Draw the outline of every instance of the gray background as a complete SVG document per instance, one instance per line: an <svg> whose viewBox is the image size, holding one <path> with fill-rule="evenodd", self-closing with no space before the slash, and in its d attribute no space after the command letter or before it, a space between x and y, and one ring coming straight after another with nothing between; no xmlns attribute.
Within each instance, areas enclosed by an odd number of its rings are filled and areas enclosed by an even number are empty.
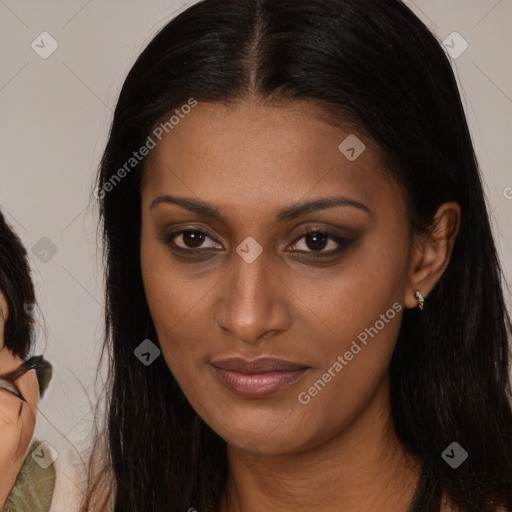
<svg viewBox="0 0 512 512"><path fill-rule="evenodd" d="M103 333L102 320L103 293L101 260L96 237L97 211L91 199L94 177L112 117L112 111L124 77L137 56L156 31L178 12L196 2L166 1L137 2L124 0L54 1L0 0L0 139L1 143L0 206L29 249L40 308L39 319L38 352L44 352L56 369L53 382L40 407L36 436L47 441L61 454L72 449L85 447L92 420L91 403L102 389L102 373L96 381L100 345ZM512 0L407 0L408 4L442 41L456 31L468 42L468 49L452 62L458 74L474 141L481 167L497 242L508 283L512 275L512 175L511 171L512 97L511 55L512 41ZM31 46L33 41L41 46L39 34L46 31L58 42L58 49L45 60ZM460 42L448 37L448 44L460 49ZM49 40L45 39L44 48L49 49Z"/></svg>

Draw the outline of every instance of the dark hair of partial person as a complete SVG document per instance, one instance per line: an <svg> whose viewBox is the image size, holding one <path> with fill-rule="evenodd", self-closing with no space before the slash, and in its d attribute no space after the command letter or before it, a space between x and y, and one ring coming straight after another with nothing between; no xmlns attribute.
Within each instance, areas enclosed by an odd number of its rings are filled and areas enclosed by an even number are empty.
<svg viewBox="0 0 512 512"><path fill-rule="evenodd" d="M8 313L4 328L4 346L20 358L25 359L32 345L33 322L32 310L35 303L35 296L26 249L17 235L6 221L3 215L0 211L0 289L6 300L8 307Z"/></svg>
<svg viewBox="0 0 512 512"><path fill-rule="evenodd" d="M96 184L101 190L143 144L159 122L190 99L234 105L251 95L268 105L307 101L321 109L326 120L341 128L350 127L377 148L388 173L400 186L407 203L411 233L429 233L436 210L443 202L456 201L462 209L461 225L449 265L429 296L424 311L406 309L390 367L392 416L398 438L406 450L423 462L418 488L424 487L424 500L415 510L439 512L442 492L464 511L487 512L503 506L512 511L512 424L509 361L510 318L505 308L500 269L479 170L458 87L450 62L435 35L399 0L204 0L188 8L162 28L136 60L122 87ZM101 230L106 268L106 331L104 349L109 354L108 413L104 429L97 431L97 447L105 441L107 462L97 478L92 478L84 510L90 506L110 474L116 512L188 511L191 507L203 512L217 509L228 471L225 442L205 424L188 403L162 357L146 368L132 353L146 337L159 343L145 296L140 265L141 187L144 161L100 197ZM455 471L440 455L455 440L470 454Z"/></svg>

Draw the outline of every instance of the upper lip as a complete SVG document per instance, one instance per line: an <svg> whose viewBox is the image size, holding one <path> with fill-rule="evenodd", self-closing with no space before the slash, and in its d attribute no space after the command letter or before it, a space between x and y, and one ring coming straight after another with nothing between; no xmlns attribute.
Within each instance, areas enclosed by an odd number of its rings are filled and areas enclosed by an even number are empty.
<svg viewBox="0 0 512 512"><path fill-rule="evenodd" d="M241 373L252 374L262 373L274 371L299 371L307 368L307 366L295 363L289 361L265 357L252 360L247 360L243 358L238 357L211 362L213 366L218 368Z"/></svg>

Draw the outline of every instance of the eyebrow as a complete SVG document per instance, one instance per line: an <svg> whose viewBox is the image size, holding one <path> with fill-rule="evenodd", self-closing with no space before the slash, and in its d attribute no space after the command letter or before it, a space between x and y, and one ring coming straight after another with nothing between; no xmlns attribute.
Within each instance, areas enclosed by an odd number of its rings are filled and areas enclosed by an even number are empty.
<svg viewBox="0 0 512 512"><path fill-rule="evenodd" d="M317 211L339 206L348 206L360 209L370 214L372 213L370 209L360 202L343 197L331 197L329 198L320 198L312 201L295 204L282 209L277 216L277 220L280 222L291 220L311 212ZM149 208L151 210L157 205L163 203L175 204L195 213L214 218L225 223L225 219L218 209L208 203L190 198L164 195L158 197L153 200Z"/></svg>

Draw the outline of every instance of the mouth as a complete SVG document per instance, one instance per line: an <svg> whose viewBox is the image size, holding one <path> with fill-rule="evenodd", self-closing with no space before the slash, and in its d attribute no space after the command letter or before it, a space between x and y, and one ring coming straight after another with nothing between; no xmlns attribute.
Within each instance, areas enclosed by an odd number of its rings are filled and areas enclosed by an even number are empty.
<svg viewBox="0 0 512 512"><path fill-rule="evenodd" d="M237 395L246 398L261 398L272 395L290 386L296 382L308 371L310 367L288 361L270 358L262 358L250 361L240 358L233 358L211 363L216 377L228 390Z"/></svg>

